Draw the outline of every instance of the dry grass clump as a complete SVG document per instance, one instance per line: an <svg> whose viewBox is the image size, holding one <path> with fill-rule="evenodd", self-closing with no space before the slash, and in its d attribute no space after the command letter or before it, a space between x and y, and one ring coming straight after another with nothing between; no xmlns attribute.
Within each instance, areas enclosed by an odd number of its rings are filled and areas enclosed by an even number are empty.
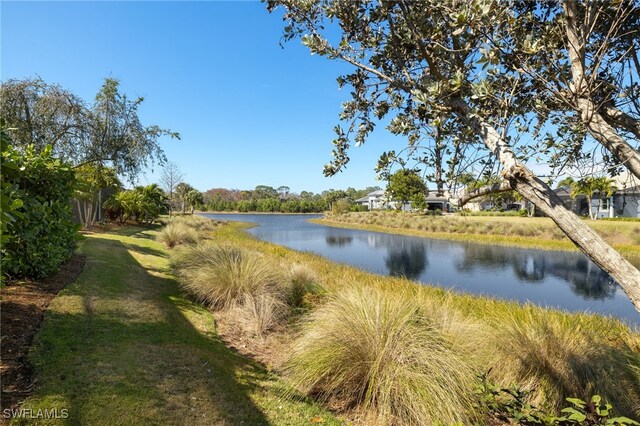
<svg viewBox="0 0 640 426"><path fill-rule="evenodd" d="M319 282L317 274L309 267L305 265L297 263L290 267L289 274L288 273L290 285L287 300L289 305L293 308L309 308L316 303L318 295L322 294L326 291Z"/></svg>
<svg viewBox="0 0 640 426"><path fill-rule="evenodd" d="M174 223L172 222L160 230L157 235L156 240L164 244L169 248L172 248L180 244L190 244L197 243L199 239L199 235L196 230L182 223Z"/></svg>
<svg viewBox="0 0 640 426"><path fill-rule="evenodd" d="M234 247L209 243L203 243L198 245L181 250L172 256L172 264L184 288L204 304L214 309L221 309L243 304L248 298L266 294L284 301L286 291L281 271L259 253L251 252Z"/></svg>
<svg viewBox="0 0 640 426"><path fill-rule="evenodd" d="M201 232L212 231L223 222L215 220L210 219L197 215L185 215L183 216L177 216L171 219L171 223L180 223Z"/></svg>
<svg viewBox="0 0 640 426"><path fill-rule="evenodd" d="M524 314L507 314L495 325L497 332L496 345L498 352L495 358L500 363L494 369L497 378L503 383L517 383L524 389L532 391L531 403L557 410L566 404L565 397L577 397L588 401L591 395L598 394L611 403L618 412L640 414L640 354L631 337L625 339L605 328L594 328L594 324L578 317L545 314L542 309L532 307Z"/></svg>
<svg viewBox="0 0 640 426"><path fill-rule="evenodd" d="M312 313L302 327L302 332L294 345L287 370L295 386L304 392L317 395L320 399L337 401L373 414L373 421L383 424L425 424L461 422L468 425L472 420L472 391L475 378L473 369L461 348L456 346L456 331L452 321L444 320L453 316L435 312L439 310L435 304L428 311L411 295L404 291L393 293L354 284L328 296L327 302Z"/></svg>
<svg viewBox="0 0 640 426"><path fill-rule="evenodd" d="M263 293L257 294L245 294L241 304L232 309L236 322L239 322L244 330L254 336L262 338L268 332L273 330L285 320L289 313L289 306L275 295Z"/></svg>

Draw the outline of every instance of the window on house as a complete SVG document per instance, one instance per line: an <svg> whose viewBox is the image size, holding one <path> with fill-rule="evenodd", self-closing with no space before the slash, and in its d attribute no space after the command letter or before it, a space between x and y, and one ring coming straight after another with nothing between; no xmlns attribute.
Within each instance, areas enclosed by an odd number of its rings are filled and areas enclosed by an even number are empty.
<svg viewBox="0 0 640 426"><path fill-rule="evenodd" d="M609 198L605 198L603 199L601 205L602 203L601 209L605 210L609 209Z"/></svg>

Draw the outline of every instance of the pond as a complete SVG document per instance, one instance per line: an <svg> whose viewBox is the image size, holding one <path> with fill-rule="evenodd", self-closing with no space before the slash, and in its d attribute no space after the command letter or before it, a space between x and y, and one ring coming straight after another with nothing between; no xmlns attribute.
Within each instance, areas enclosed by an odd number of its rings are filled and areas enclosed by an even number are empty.
<svg viewBox="0 0 640 426"><path fill-rule="evenodd" d="M388 234L369 231L335 228L311 223L307 220L321 215L237 214L202 214L207 217L233 221L254 222L260 226L248 230L257 238L297 250L315 253L334 261L351 265L377 274L403 276L413 280L469 293L484 295L575 311L585 311L615 316L634 324L640 324L640 317L624 293L610 276L580 253L519 248Z"/></svg>

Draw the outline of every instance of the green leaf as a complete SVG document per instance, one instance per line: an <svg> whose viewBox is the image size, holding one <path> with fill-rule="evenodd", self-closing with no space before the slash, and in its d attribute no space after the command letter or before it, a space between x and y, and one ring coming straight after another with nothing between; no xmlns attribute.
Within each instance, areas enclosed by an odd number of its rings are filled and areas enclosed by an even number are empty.
<svg viewBox="0 0 640 426"><path fill-rule="evenodd" d="M566 398L566 402L567 401L575 406L580 407L578 408L583 408L586 406L586 402L578 398Z"/></svg>
<svg viewBox="0 0 640 426"><path fill-rule="evenodd" d="M629 418L622 416L621 417L617 417L613 418L607 420L606 424L609 425L625 425L640 426L640 423Z"/></svg>

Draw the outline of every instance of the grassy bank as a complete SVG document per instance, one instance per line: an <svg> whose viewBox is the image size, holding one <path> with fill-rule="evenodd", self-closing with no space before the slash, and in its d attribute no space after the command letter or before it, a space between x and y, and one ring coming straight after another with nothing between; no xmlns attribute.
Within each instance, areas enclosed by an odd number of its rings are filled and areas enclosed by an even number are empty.
<svg viewBox="0 0 640 426"><path fill-rule="evenodd" d="M568 313L488 298L451 293L439 288L419 285L404 279L373 275L348 266L334 263L312 254L299 252L254 239L242 231L249 225L232 224L214 230L212 252L226 247L260 259L276 269L288 271L297 264L308 269L314 283L325 291L310 296L311 303L300 316L289 317L286 332L295 338L283 351L290 354L281 369L296 388L334 406L360 409L385 423L420 424L420 420L470 423L487 421L488 414L477 403L477 375L483 373L500 387L515 386L530 393L526 400L539 407L556 410L566 404L565 397L589 398L596 393L611 401L621 414L637 418L640 414L640 335L616 319L590 314ZM196 287L194 295L208 301L203 276L212 273L219 277L218 265L213 272L188 266L183 276L186 288ZM185 249L187 253L210 250L201 247ZM216 310L217 301L210 304Z"/></svg>
<svg viewBox="0 0 640 426"><path fill-rule="evenodd" d="M329 215L322 219L313 219L312 222L332 226L376 231L381 232L460 241L469 241L487 244L495 244L555 250L565 250L578 251L575 246L549 218L510 217L498 216L427 216L409 213L375 211L369 212L348 213L341 215ZM590 220L586 222L608 242L614 246L624 256L640 261L640 223L636 222Z"/></svg>
<svg viewBox="0 0 640 426"><path fill-rule="evenodd" d="M77 281L62 292L51 304L30 355L37 379L36 393L21 408L66 411L69 417L62 420L22 420L29 424L225 424L231 425L278 424L286 425L307 424L314 417L321 417L326 425L339 423L333 416L315 404L293 395L285 383L259 365L227 348L217 335L213 316L208 310L184 297L175 280L168 272L167 250L154 240L157 231L141 228L124 228L119 231L91 234L81 243L80 249L87 257L87 263Z"/></svg>

